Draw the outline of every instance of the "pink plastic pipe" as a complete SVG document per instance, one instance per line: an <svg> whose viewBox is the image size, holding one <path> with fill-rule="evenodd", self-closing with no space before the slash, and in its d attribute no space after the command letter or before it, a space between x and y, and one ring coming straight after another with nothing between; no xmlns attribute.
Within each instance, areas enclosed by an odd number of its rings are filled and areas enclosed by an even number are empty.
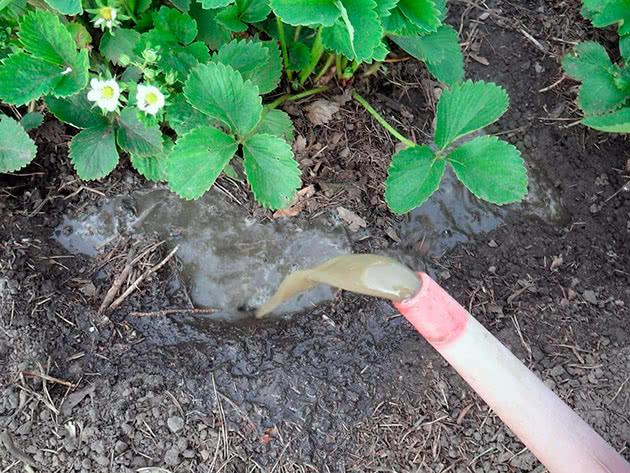
<svg viewBox="0 0 630 473"><path fill-rule="evenodd" d="M551 473L630 473L630 465L587 424L528 369L502 344L432 279L424 273L419 273L422 285L418 295L394 305L484 400Z"/></svg>

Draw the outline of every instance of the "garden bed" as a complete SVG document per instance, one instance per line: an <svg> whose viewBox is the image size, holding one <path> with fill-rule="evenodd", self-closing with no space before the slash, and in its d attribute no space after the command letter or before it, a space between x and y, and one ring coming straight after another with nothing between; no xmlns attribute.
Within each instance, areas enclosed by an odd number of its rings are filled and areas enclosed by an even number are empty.
<svg viewBox="0 0 630 473"><path fill-rule="evenodd" d="M152 249L131 272L135 277L164 259L170 250L147 237L141 241L116 240L94 258L70 254L51 239L64 215L90 213L108 197L126 195L147 185L124 168L100 182L80 183L66 158L69 129L50 119L35 133L40 153L36 163L13 176L0 177L0 429L7 432L0 450L0 471L19 471L23 454L41 471L133 471L152 466L174 471L543 471L541 466L485 405L386 302L348 294L285 320L209 324L209 314L159 312L167 308L191 307L174 259L167 262L111 313L97 313L107 290L123 270L130 244ZM562 208L562 218L547 221L527 212L509 211L497 229L476 236L441 255L427 250L421 228L404 234L405 222L389 213L383 199L383 184L394 143L354 101L348 101L328 125L313 127L299 108L287 104L299 135L295 148L305 186L313 184L315 192L294 220L339 219L339 206L365 220L365 229L348 230L354 251L399 254L419 266L422 262L444 286L617 449L630 459L629 245L630 193L623 190L629 176L627 142L618 136L602 135L578 125L572 81L561 79L559 59L572 42L594 34L578 16L576 2L489 2L490 7L451 2L450 23L461 29L469 77L497 82L507 88L512 105L496 129L519 149ZM420 141L430 131L437 85L416 62L391 63L388 73L354 85L400 128ZM242 203L258 222L272 221L272 213L255 206L242 188L225 179L221 198Z"/></svg>

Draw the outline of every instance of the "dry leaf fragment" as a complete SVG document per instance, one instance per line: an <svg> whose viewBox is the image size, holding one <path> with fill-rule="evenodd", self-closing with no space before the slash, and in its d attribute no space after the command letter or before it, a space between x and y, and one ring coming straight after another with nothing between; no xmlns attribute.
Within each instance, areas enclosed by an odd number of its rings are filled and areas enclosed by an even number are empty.
<svg viewBox="0 0 630 473"><path fill-rule="evenodd" d="M340 206L337 210L339 217L347 224L350 231L355 232L361 228L365 228L367 226L367 222L364 219L353 212L345 208Z"/></svg>
<svg viewBox="0 0 630 473"><path fill-rule="evenodd" d="M322 125L331 121L334 115L340 111L340 107L337 103L329 101L325 99L319 99L305 107L307 117L313 125Z"/></svg>
<svg viewBox="0 0 630 473"><path fill-rule="evenodd" d="M311 184L297 192L292 203L286 208L278 210L273 214L273 218L288 217L295 217L305 208L308 198L312 197L315 193L315 187Z"/></svg>
<svg viewBox="0 0 630 473"><path fill-rule="evenodd" d="M555 257L554 257L550 266L550 270L553 271L555 271L563 264L563 260L562 256L557 256Z"/></svg>
<svg viewBox="0 0 630 473"><path fill-rule="evenodd" d="M472 59L481 64L485 66L487 66L490 64L487 58L471 53L470 56Z"/></svg>

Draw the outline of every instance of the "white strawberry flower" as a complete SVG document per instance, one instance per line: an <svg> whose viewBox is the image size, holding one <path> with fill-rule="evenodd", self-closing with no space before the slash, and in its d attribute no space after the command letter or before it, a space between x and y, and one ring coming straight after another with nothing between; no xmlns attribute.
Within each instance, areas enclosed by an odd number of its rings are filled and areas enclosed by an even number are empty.
<svg viewBox="0 0 630 473"><path fill-rule="evenodd" d="M87 95L87 99L92 102L95 102L98 107L105 111L112 112L116 110L119 104L120 88L117 82L113 79L105 80L94 78L90 80L90 86L91 88Z"/></svg>
<svg viewBox="0 0 630 473"><path fill-rule="evenodd" d="M137 87L136 100L138 108L146 114L155 115L165 106L165 98L162 92L156 86L139 84Z"/></svg>
<svg viewBox="0 0 630 473"><path fill-rule="evenodd" d="M118 13L116 9L108 6L104 6L96 10L97 15L93 20L94 26L99 28L103 30L107 29L111 30L119 24L117 20Z"/></svg>

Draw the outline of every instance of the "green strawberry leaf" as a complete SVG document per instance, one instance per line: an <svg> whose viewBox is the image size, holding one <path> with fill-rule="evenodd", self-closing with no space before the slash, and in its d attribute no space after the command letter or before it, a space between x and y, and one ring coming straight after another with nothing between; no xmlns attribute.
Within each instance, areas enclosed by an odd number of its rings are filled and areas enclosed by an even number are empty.
<svg viewBox="0 0 630 473"><path fill-rule="evenodd" d="M140 57L134 50L141 36L137 31L130 29L118 28L113 35L111 32L105 32L101 39L99 47L101 54L114 65L125 66L120 61L121 55L126 55L132 62L136 62L140 61Z"/></svg>
<svg viewBox="0 0 630 473"><path fill-rule="evenodd" d="M294 127L291 119L287 113L278 109L273 109L264 114L256 129L257 134L270 134L281 138L290 143L292 143L294 139Z"/></svg>
<svg viewBox="0 0 630 473"><path fill-rule="evenodd" d="M522 200L527 193L528 178L526 170L519 150L512 145L493 136L480 136L458 147L446 157L458 178L476 197L495 204L501 205Z"/></svg>
<svg viewBox="0 0 630 473"><path fill-rule="evenodd" d="M283 208L289 205L301 184L299 168L289 144L279 137L267 134L256 134L246 140L243 144L244 167L247 179L252 189L255 199L264 207L275 209Z"/></svg>
<svg viewBox="0 0 630 473"><path fill-rule="evenodd" d="M71 161L77 173L81 179L90 180L99 179L108 175L116 166L119 160L119 156L116 148L115 131L112 127L105 124L96 127L85 129L74 136L70 144L69 155Z"/></svg>
<svg viewBox="0 0 630 473"><path fill-rule="evenodd" d="M80 51L75 60L67 69L61 72L61 78L53 87L52 92L55 96L64 97L73 95L82 90L87 86L89 78L89 60L88 51L84 49L85 50Z"/></svg>
<svg viewBox="0 0 630 473"><path fill-rule="evenodd" d="M626 35L619 38L619 47L621 55L627 65L630 60L630 34Z"/></svg>
<svg viewBox="0 0 630 473"><path fill-rule="evenodd" d="M381 19L391 15L391 11L399 4L399 0L376 0L376 9L377 13Z"/></svg>
<svg viewBox="0 0 630 473"><path fill-rule="evenodd" d="M152 156L139 157L134 155L130 155L130 160L134 169L147 179L154 182L165 182L167 179L167 164L169 155L173 147L173 142L168 138L164 140L162 153Z"/></svg>
<svg viewBox="0 0 630 473"><path fill-rule="evenodd" d="M77 46L71 34L68 30L61 22L58 16L51 12L36 10L22 17L20 21L19 38L25 49L34 57L59 66L70 67L75 63L77 54Z"/></svg>
<svg viewBox="0 0 630 473"><path fill-rule="evenodd" d="M423 204L439 187L445 168L445 160L436 159L432 150L425 144L404 149L396 153L393 157L389 167L386 183L385 199L390 209L397 214L403 214Z"/></svg>
<svg viewBox="0 0 630 473"><path fill-rule="evenodd" d="M565 56L561 62L567 75L583 83L578 92L577 103L586 114L596 114L611 111L621 106L626 100L628 95L627 91L617 87L615 83L615 73L618 69L612 63L605 49L600 44L590 41L578 43L572 53Z"/></svg>
<svg viewBox="0 0 630 473"><path fill-rule="evenodd" d="M265 94L271 92L277 88L282 78L282 62L280 49L276 40L262 41L263 47L268 51L268 59L251 79L253 83L259 87L259 94Z"/></svg>
<svg viewBox="0 0 630 473"><path fill-rule="evenodd" d="M192 0L171 0L171 3L180 11L185 12L189 12L191 5Z"/></svg>
<svg viewBox="0 0 630 473"><path fill-rule="evenodd" d="M184 82L192 69L200 63L204 63L208 62L210 56L206 45L202 42L195 42L185 47L174 44L163 48L165 52L159 56L157 64L158 68L165 73L174 72L178 81Z"/></svg>
<svg viewBox="0 0 630 473"><path fill-rule="evenodd" d="M624 107L611 113L604 115L586 117L582 119L581 123L594 129L605 132L616 133L630 133L630 107Z"/></svg>
<svg viewBox="0 0 630 473"><path fill-rule="evenodd" d="M311 26L333 26L341 14L337 6L335 0L270 0L272 10L284 22L296 26L300 25Z"/></svg>
<svg viewBox="0 0 630 473"><path fill-rule="evenodd" d="M43 117L42 113L38 112L31 112L24 115L21 119L19 123L25 129L23 130L29 131L33 129L38 128L43 122L44 117Z"/></svg>
<svg viewBox="0 0 630 473"><path fill-rule="evenodd" d="M234 139L217 129L210 127L202 127L194 130L180 138L177 142L168 158L167 165L167 173L169 188L182 198L187 200L196 199L200 197L211 188L219 175L235 154L238 145Z"/></svg>
<svg viewBox="0 0 630 473"><path fill-rule="evenodd" d="M219 11L216 16L217 23L231 32L240 33L247 31L248 25L240 19L239 14L239 8L235 5L233 5Z"/></svg>
<svg viewBox="0 0 630 473"><path fill-rule="evenodd" d="M121 111L117 139L118 144L121 148L129 153L138 157L151 156L159 154L162 150L162 134L158 124L148 125L139 120L138 116L139 110L133 107L127 107Z"/></svg>
<svg viewBox="0 0 630 473"><path fill-rule="evenodd" d="M205 9L215 9L219 8L224 7L233 3L234 3L234 0L200 0L201 5Z"/></svg>
<svg viewBox="0 0 630 473"><path fill-rule="evenodd" d="M184 86L184 94L193 107L211 117L220 121L226 125L233 131L244 137L258 122L262 112L262 100L259 94L258 88L249 81L244 81L241 75L231 67L218 63L200 64L192 70L189 77Z"/></svg>
<svg viewBox="0 0 630 473"><path fill-rule="evenodd" d="M441 24L440 18L441 14L440 10L437 8L434 0L399 0L398 7L402 13L415 27L424 32L434 32Z"/></svg>
<svg viewBox="0 0 630 473"><path fill-rule="evenodd" d="M193 3L191 6L190 15L194 18L197 23L199 32L197 39L204 42L211 50L216 50L224 44L230 41L231 37L230 31L216 21L217 10L209 10L203 9L201 3Z"/></svg>
<svg viewBox="0 0 630 473"><path fill-rule="evenodd" d="M243 40L235 39L230 42L222 46L217 52L212 55L212 61L226 65L239 72L245 80L251 80L259 68L268 61L268 50L263 45L261 41Z"/></svg>
<svg viewBox="0 0 630 473"><path fill-rule="evenodd" d="M619 34L622 35L630 34L630 2L627 0L583 0L582 15L590 19L595 27L601 28L615 24L619 24Z"/></svg>
<svg viewBox="0 0 630 473"><path fill-rule="evenodd" d="M71 22L66 25L66 27L72 36L77 47L77 48L82 49L87 47L91 45L92 41L92 37L86 27L82 23L76 22Z"/></svg>
<svg viewBox="0 0 630 473"><path fill-rule="evenodd" d="M238 32L245 32L248 28L248 24L261 22L267 18L271 10L267 0L236 0L236 4L226 7L217 14L216 18L218 22L231 31Z"/></svg>
<svg viewBox="0 0 630 473"><path fill-rule="evenodd" d="M0 173L6 173L16 171L26 166L35 158L37 150L34 142L27 134L23 127L17 122L9 117L0 115Z"/></svg>
<svg viewBox="0 0 630 473"><path fill-rule="evenodd" d="M196 21L189 15L181 12L175 9L162 6L158 11L153 13L153 19L155 30L161 34L171 36L182 45L188 45L197 37L198 30Z"/></svg>
<svg viewBox="0 0 630 473"><path fill-rule="evenodd" d="M81 4L81 0L45 0L48 5L60 13L64 15L73 15L71 16L82 14L83 10Z"/></svg>
<svg viewBox="0 0 630 473"><path fill-rule="evenodd" d="M77 94L64 98L58 98L51 96L46 97L46 104L50 112L58 119L77 128L91 128L105 125L107 123L105 118L94 108L92 103L87 100L87 93L83 91Z"/></svg>
<svg viewBox="0 0 630 473"><path fill-rule="evenodd" d="M170 99L166 112L166 121L179 137L191 131L196 128L204 126L216 126L217 124L214 120L194 108L189 104L184 96L180 94L176 94Z"/></svg>
<svg viewBox="0 0 630 473"><path fill-rule="evenodd" d="M372 0L336 0L341 16L333 26L325 28L322 32L322 41L325 47L345 56L350 59L366 62L371 61L374 57L375 49L380 45L383 31L379 17L376 11L376 2Z"/></svg>
<svg viewBox="0 0 630 473"><path fill-rule="evenodd" d="M389 38L402 49L417 59L426 63L429 70L439 80L448 85L452 85L463 80L464 76L464 61L457 33L450 25L443 25L434 32L422 35L417 34L406 36L399 36L393 35Z"/></svg>
<svg viewBox="0 0 630 473"><path fill-rule="evenodd" d="M495 84L482 81L472 82L470 80L443 91L437 107L436 119L435 142L438 148L443 149L453 143L456 139L494 123L506 112L509 104L509 97L503 88Z"/></svg>
<svg viewBox="0 0 630 473"><path fill-rule="evenodd" d="M43 95L49 93L52 88L60 81L62 70L57 67L27 55L23 52L19 52L11 55L4 59L0 68L0 99L7 103L19 106L37 99Z"/></svg>
<svg viewBox="0 0 630 473"><path fill-rule="evenodd" d="M311 57L311 49L305 44L301 42L294 42L288 47L289 63L287 69L291 71L298 72L302 70L309 65Z"/></svg>
<svg viewBox="0 0 630 473"><path fill-rule="evenodd" d="M240 40L235 40L221 47L212 57L213 62L217 62L231 67L240 73L243 79L251 81L254 85L258 86L260 94L268 93L275 89L281 80L282 68L279 49L275 41L268 41L264 42L260 41Z"/></svg>

